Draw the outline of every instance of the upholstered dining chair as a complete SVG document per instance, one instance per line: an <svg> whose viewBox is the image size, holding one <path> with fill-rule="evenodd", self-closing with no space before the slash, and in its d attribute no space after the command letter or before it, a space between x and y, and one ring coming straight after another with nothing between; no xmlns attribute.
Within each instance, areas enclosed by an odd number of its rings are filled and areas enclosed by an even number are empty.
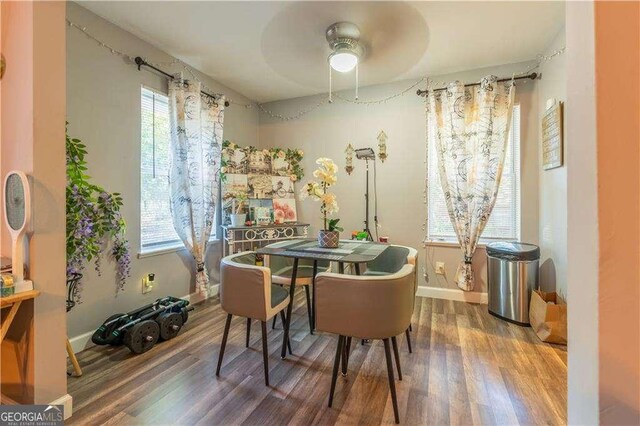
<svg viewBox="0 0 640 426"><path fill-rule="evenodd" d="M313 335L313 304L311 299L310 288L313 281L314 271L313 260L307 259L299 259L296 277L296 286L303 286L305 290L310 332ZM271 269L272 277L272 283L288 287L291 283L294 259L282 256L265 256L265 265ZM318 261L316 273L328 271L331 266L330 261ZM275 328L276 318L274 315L272 327Z"/></svg>
<svg viewBox="0 0 640 426"><path fill-rule="evenodd" d="M396 336L403 333L408 327L412 316L414 293L414 265L406 264L398 272L389 275L373 276L359 276L329 273L319 273L316 278L316 311L317 330L339 335L335 358L328 406L332 406L338 370L342 359L343 373L349 358L345 355L345 342L350 342L351 338L364 339L381 339L384 343L388 378L394 411L395 421L399 424L399 417L390 346L390 339L393 344L396 361L398 356L396 340ZM400 378L399 363L397 363Z"/></svg>
<svg viewBox="0 0 640 426"><path fill-rule="evenodd" d="M284 310L290 302L288 292L280 286L273 285L271 279L271 272L269 268L255 265L255 252L243 252L225 257L221 261L221 267L220 300L222 308L227 315L215 376L219 376L232 318L233 315L247 318L247 325L246 346L249 346L250 331L252 318L261 321L262 329L262 343L265 383L269 387L267 334L266 323L280 312L284 324ZM292 352L288 341L289 351Z"/></svg>
<svg viewBox="0 0 640 426"><path fill-rule="evenodd" d="M380 276L392 274L397 272L406 264L410 264L414 265L414 297L417 292L418 285L417 274L417 250L411 247L396 245L391 245L377 258L371 262L367 263L364 275L375 276ZM412 347L410 333L412 328L410 323L405 333L409 353L412 353ZM414 298L414 307L415 305L415 296Z"/></svg>

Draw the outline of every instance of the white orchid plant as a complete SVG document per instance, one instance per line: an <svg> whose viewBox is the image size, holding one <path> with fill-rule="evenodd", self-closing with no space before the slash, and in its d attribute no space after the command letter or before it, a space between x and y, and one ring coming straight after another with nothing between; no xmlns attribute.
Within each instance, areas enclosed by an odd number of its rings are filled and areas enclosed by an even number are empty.
<svg viewBox="0 0 640 426"><path fill-rule="evenodd" d="M304 185L300 193L302 200L310 197L315 201L320 201L321 205L320 210L323 216L324 231L342 231L343 229L337 226L339 219L328 219L328 216L337 213L339 209L335 193L327 192L328 188L336 184L338 166L330 158L318 158L315 163L319 166L312 174L319 181L311 181Z"/></svg>

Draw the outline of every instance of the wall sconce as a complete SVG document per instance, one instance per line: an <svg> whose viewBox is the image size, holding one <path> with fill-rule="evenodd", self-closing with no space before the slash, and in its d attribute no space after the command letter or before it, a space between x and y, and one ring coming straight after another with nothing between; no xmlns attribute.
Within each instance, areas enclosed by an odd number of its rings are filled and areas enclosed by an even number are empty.
<svg viewBox="0 0 640 426"><path fill-rule="evenodd" d="M378 140L378 147L379 149L378 156L383 163L387 157L386 146L387 137L386 133L382 130L381 130L377 138Z"/></svg>
<svg viewBox="0 0 640 426"><path fill-rule="evenodd" d="M345 171L350 175L353 171L354 170L353 163L353 159L354 149L351 144L348 144L348 145L345 151L346 155L346 162Z"/></svg>

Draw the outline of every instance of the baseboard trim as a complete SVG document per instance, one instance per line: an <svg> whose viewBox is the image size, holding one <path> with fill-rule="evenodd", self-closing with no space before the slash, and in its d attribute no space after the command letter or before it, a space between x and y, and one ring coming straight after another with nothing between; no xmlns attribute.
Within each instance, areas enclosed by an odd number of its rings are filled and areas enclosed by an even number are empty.
<svg viewBox="0 0 640 426"><path fill-rule="evenodd" d="M65 421L72 416L73 404L73 398L70 394L65 394L65 395L49 403L48 405L62 405L64 413L63 415Z"/></svg>
<svg viewBox="0 0 640 426"><path fill-rule="evenodd" d="M91 339L92 334L93 336L94 330L86 333L79 335L69 339L74 353L77 353L94 345ZM187 300L192 304L195 304L205 300L206 298L202 295L198 293L192 293L180 298ZM211 286L211 291L208 297L209 298L217 296L219 293L220 284L216 284Z"/></svg>
<svg viewBox="0 0 640 426"><path fill-rule="evenodd" d="M436 288L434 287L418 286L417 296L465 302L471 303L486 304L488 303L488 293L472 292L468 292L458 289Z"/></svg>

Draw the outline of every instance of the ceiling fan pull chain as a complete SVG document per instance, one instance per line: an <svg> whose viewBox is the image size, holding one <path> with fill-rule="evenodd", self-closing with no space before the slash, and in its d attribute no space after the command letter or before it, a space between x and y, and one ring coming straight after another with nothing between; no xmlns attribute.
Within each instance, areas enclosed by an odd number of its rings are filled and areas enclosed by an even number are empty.
<svg viewBox="0 0 640 426"><path fill-rule="evenodd" d="M329 69L329 103L332 103L332 68L330 64L331 63L328 63Z"/></svg>
<svg viewBox="0 0 640 426"><path fill-rule="evenodd" d="M356 81L355 90L355 100L358 100L359 98L358 94L359 80L359 66L358 62L356 63L355 70L355 77Z"/></svg>

